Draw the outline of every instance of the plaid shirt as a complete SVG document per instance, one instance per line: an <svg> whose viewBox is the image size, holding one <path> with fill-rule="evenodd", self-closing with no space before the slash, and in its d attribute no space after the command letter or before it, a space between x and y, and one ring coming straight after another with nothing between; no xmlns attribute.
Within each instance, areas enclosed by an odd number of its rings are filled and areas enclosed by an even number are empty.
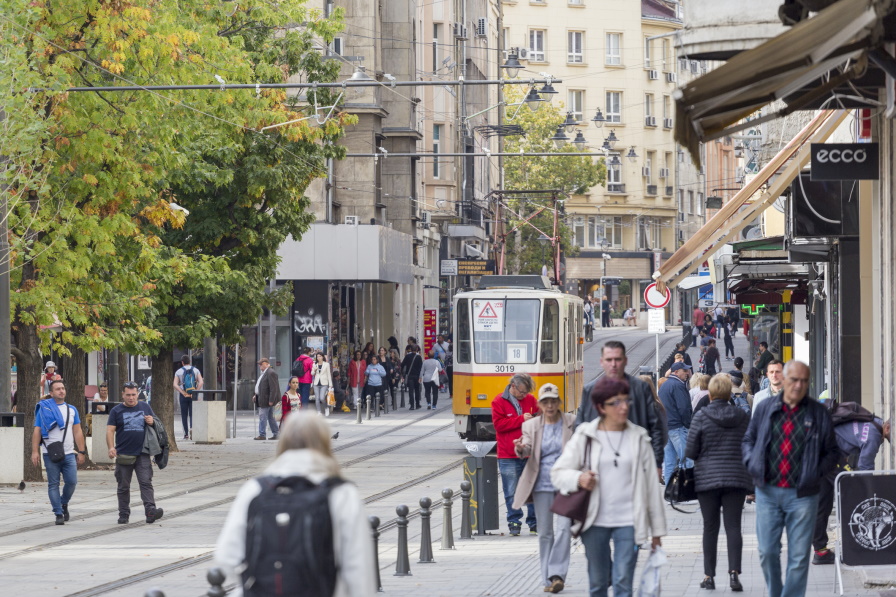
<svg viewBox="0 0 896 597"><path fill-rule="evenodd" d="M801 401L797 406L791 409L787 404L782 402L781 409L772 413L770 440L767 452L766 482L774 486L788 488L797 488L800 478L800 464L805 447L807 433L806 420L807 410Z"/></svg>

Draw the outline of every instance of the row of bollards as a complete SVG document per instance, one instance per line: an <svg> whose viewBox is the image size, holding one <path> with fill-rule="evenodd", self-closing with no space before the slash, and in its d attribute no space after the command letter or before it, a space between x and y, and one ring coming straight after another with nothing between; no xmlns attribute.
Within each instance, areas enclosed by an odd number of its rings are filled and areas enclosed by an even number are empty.
<svg viewBox="0 0 896 597"><path fill-rule="evenodd" d="M411 576L408 540L409 508L403 504L396 507L398 535L396 569L394 576ZM431 530L432 500L426 496L419 500L421 527L419 564L435 563L432 547ZM454 492L450 487L440 491L443 499L443 524L440 550L455 550L453 531L452 511ZM460 539L473 539L470 506L473 485L468 481L464 481L460 484L461 490L461 522ZM206 597L224 597L228 591L223 587L226 577L221 568L210 568L206 576L210 586ZM376 592L383 592L379 564L378 549L380 518L370 515L369 520L371 527L374 546L374 569L376 573ZM145 593L143 597L166 597L160 589L151 589Z"/></svg>

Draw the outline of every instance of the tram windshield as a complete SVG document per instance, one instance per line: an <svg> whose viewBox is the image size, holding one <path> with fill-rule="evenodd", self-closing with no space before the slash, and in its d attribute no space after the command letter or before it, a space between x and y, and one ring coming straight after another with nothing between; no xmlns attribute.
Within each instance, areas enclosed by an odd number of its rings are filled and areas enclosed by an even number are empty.
<svg viewBox="0 0 896 597"><path fill-rule="evenodd" d="M475 352L475 361L481 364L504 363L535 363L537 356L540 299L473 299L472 304L473 333Z"/></svg>

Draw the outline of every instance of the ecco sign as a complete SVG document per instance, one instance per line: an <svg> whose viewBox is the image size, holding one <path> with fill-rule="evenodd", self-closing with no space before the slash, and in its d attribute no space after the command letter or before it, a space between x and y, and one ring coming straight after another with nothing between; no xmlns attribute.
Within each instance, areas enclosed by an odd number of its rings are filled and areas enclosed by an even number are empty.
<svg viewBox="0 0 896 597"><path fill-rule="evenodd" d="M861 143L859 144L811 144L811 181L840 180L879 180L879 154L878 143Z"/></svg>

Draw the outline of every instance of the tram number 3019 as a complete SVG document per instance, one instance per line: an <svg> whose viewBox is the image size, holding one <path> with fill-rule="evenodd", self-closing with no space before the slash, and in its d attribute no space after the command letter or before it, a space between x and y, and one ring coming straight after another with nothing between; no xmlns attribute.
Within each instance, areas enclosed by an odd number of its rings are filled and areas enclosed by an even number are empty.
<svg viewBox="0 0 896 597"><path fill-rule="evenodd" d="M515 367L512 365L495 365L495 372L500 373L512 373L515 371Z"/></svg>

